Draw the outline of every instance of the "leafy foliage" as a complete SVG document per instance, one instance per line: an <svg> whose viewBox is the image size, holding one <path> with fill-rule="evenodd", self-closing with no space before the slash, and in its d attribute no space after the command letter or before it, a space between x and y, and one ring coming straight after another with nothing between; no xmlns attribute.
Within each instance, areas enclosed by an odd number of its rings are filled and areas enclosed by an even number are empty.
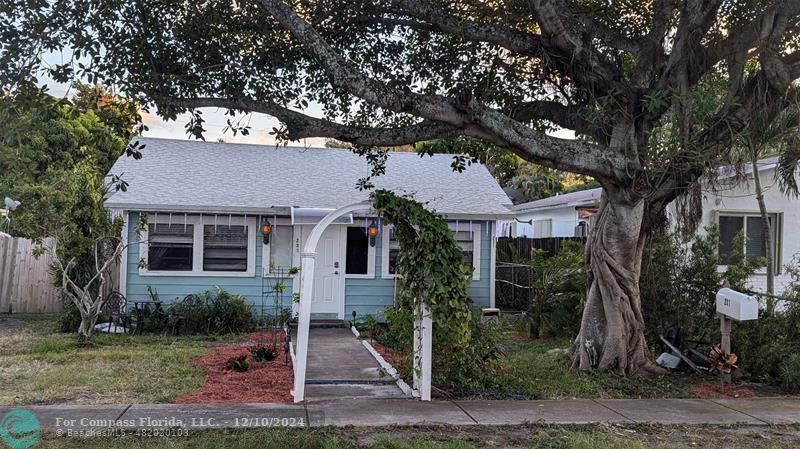
<svg viewBox="0 0 800 449"><path fill-rule="evenodd" d="M718 253L718 229L713 226L705 229L703 233L685 239L679 234L654 234L648 241L644 251L640 281L641 300L646 326L646 336L651 345L659 344L659 335L671 327L679 327L700 335L711 331L715 322L715 294L723 284L723 274L718 271L719 260Z"/></svg>
<svg viewBox="0 0 800 449"><path fill-rule="evenodd" d="M277 349L273 346L258 345L250 348L249 350L253 358L257 362L268 362L274 360L277 356Z"/></svg>
<svg viewBox="0 0 800 449"><path fill-rule="evenodd" d="M456 242L445 219L426 209L424 205L410 198L398 196L387 190L376 190L371 196L373 205L389 223L393 224L396 238L401 247L396 263L398 277L399 293L394 310L387 311L386 316L390 331L383 341L390 347L398 348L407 353L411 349L414 326L413 312L418 301L423 301L430 309L433 321L433 352L438 355L433 358L433 383L442 388L460 389L481 381L487 359L499 343L499 336L481 324L477 315L469 310L467 290L471 277L471 270L463 263L463 252Z"/></svg>
<svg viewBox="0 0 800 449"><path fill-rule="evenodd" d="M584 248L581 243L573 241L565 241L559 253L549 258L544 250L534 250L531 261L524 262L531 264L533 271L533 302L529 304L526 316L529 321L531 336L544 337L573 336L577 333L586 293L586 279L584 269Z"/></svg>
<svg viewBox="0 0 800 449"><path fill-rule="evenodd" d="M244 297L231 294L217 286L213 291L206 291L197 295L198 299L193 303L184 327L187 332L191 333L216 335L221 334L250 332L254 326L254 319L251 310ZM171 307L179 307L176 303Z"/></svg>
<svg viewBox="0 0 800 449"><path fill-rule="evenodd" d="M73 97L74 104L68 100L59 100L38 89L23 89L0 98L0 111L5 127L0 143L0 196L9 196L21 202L20 207L14 211L9 232L14 235L37 239L55 237L57 255L64 261L75 260L71 279L79 285L85 285L95 274L95 248L99 249L99 264L103 264L120 232L121 222L110 217L103 205L104 198L110 190L125 185L120 182L115 185L104 183L104 176L116 159L125 152L127 140L134 132L135 123L140 119L135 107L131 106L126 110L106 110L103 102L124 102L99 88L78 85L79 93ZM78 308L67 306L62 326L72 332L78 329L74 324ZM98 284L90 286L89 297L97 297ZM53 282L59 287L63 278L57 272ZM94 100L88 101L86 92L97 91Z"/></svg>
<svg viewBox="0 0 800 449"><path fill-rule="evenodd" d="M800 352L800 264L800 259L796 256L790 265L786 265L786 272L791 279L782 296L787 299L784 311L771 314L761 310L758 320L734 324L732 335L732 350L740 356L739 365L744 376L748 379L761 382L782 384L791 390L797 387L797 373L792 371L796 366L796 354Z"/></svg>

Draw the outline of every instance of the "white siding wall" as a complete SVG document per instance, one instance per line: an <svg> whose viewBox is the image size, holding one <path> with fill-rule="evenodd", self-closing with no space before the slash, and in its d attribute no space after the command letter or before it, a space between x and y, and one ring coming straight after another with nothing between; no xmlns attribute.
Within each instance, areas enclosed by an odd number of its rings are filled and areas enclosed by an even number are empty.
<svg viewBox="0 0 800 449"><path fill-rule="evenodd" d="M566 206L564 207L528 212L520 214L517 218L522 221L535 220L551 220L551 233L550 237L574 237L575 233L575 227L578 223L577 216L577 211L574 206ZM531 224L516 222L515 236L520 237L541 237L534 234L534 229Z"/></svg>
<svg viewBox="0 0 800 449"><path fill-rule="evenodd" d="M774 180L774 170L762 170L760 173L765 191L765 200L768 211L782 214L782 226L775 230L780 246L778 257L781 268L780 273L775 279L775 287L777 295L781 293L790 280L783 268L786 264L791 263L794 256L800 254L800 200L788 197L781 192ZM704 226L716 222L718 213L733 212L744 212L758 214L758 205L756 201L752 178L748 178L748 183L743 181L737 185L720 187L715 191L708 189L704 192L702 222ZM766 273L762 271L751 278L751 285L753 289L762 291L766 289Z"/></svg>

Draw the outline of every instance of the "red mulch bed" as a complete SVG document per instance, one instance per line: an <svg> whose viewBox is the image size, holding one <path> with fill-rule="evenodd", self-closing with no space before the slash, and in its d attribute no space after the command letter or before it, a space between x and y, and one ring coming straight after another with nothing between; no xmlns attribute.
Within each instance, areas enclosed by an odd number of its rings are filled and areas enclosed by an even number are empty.
<svg viewBox="0 0 800 449"><path fill-rule="evenodd" d="M705 382L692 386L690 391L693 397L708 399L733 398L751 398L755 396L753 390L747 387L739 385L734 385L722 384L719 382Z"/></svg>
<svg viewBox="0 0 800 449"><path fill-rule="evenodd" d="M387 348L381 344L374 340L369 342L375 350L390 364L397 370L402 365L402 356Z"/></svg>
<svg viewBox="0 0 800 449"><path fill-rule="evenodd" d="M265 344L272 343L273 333L254 333L249 336L249 342L229 345L211 347L207 354L194 360L195 366L203 369L207 375L206 383L199 389L175 399L172 403L291 403L293 398L289 391L293 388L293 370L290 362L285 364L282 347L283 334L279 333L277 341L279 353L275 360L262 364L256 365L248 349L261 341ZM251 368L245 372L236 372L226 368L226 363L229 358L246 354Z"/></svg>

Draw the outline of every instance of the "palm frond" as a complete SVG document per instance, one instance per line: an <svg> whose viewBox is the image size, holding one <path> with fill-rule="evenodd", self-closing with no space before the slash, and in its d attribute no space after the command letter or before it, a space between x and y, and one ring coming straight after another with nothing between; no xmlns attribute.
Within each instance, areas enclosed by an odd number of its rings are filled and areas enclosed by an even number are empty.
<svg viewBox="0 0 800 449"><path fill-rule="evenodd" d="M800 197L800 189L798 188L797 175L798 168L800 168L800 138L796 138L791 140L781 153L779 159L776 169L776 176L780 189L784 194L796 197Z"/></svg>

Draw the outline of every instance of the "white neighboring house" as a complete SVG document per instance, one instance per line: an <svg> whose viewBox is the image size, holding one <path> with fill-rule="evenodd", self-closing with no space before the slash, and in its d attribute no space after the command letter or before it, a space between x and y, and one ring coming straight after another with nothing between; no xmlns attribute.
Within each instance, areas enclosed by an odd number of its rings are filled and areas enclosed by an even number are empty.
<svg viewBox="0 0 800 449"><path fill-rule="evenodd" d="M710 224L718 224L720 233L720 256L722 264L726 261L735 235L742 229L747 238L745 253L752 256L765 256L766 252L763 241L761 219L756 197L751 165L747 165L745 171L746 179L734 177L731 169L723 168L717 184L714 188L706 187L703 193L703 207L702 220L699 233ZM778 158L772 157L759 160L759 171L767 209L773 226L774 239L773 240L776 272L775 283L776 294L781 294L791 279L786 273L784 267L792 262L795 255L800 256L800 235L797 230L800 225L800 199L782 193L775 176ZM751 289L759 291L766 291L766 270L762 269L750 279ZM720 269L724 270L726 265L721 265Z"/></svg>
<svg viewBox="0 0 800 449"><path fill-rule="evenodd" d="M601 193L601 188L587 190L558 195L526 203L515 205L512 209L516 216L516 223L513 230L513 235L519 237L532 237L536 238L585 236L589 226L589 219L596 213Z"/></svg>
<svg viewBox="0 0 800 449"><path fill-rule="evenodd" d="M720 231L720 254L722 262L726 261L734 237L739 230L743 230L748 239L745 251L748 255L765 256L759 209L756 199L751 166L746 166L746 179L734 177L734 171L729 168L722 168L716 186L704 188L702 205L703 209L702 218L699 228L701 233L707 225L718 224ZM591 225L590 219L599 203L601 188L555 196L514 206L516 217L515 235L531 237L576 237ZM774 249L776 270L775 285L776 294L780 294L791 280L783 268L796 256L800 257L800 199L785 195L781 192L775 179L776 158L766 158L759 161L759 171L765 194L765 202L774 227ZM751 285L754 290L764 291L766 287L766 269L758 271L751 279ZM719 270L725 270L725 265L721 265ZM675 214L671 207L669 213Z"/></svg>

